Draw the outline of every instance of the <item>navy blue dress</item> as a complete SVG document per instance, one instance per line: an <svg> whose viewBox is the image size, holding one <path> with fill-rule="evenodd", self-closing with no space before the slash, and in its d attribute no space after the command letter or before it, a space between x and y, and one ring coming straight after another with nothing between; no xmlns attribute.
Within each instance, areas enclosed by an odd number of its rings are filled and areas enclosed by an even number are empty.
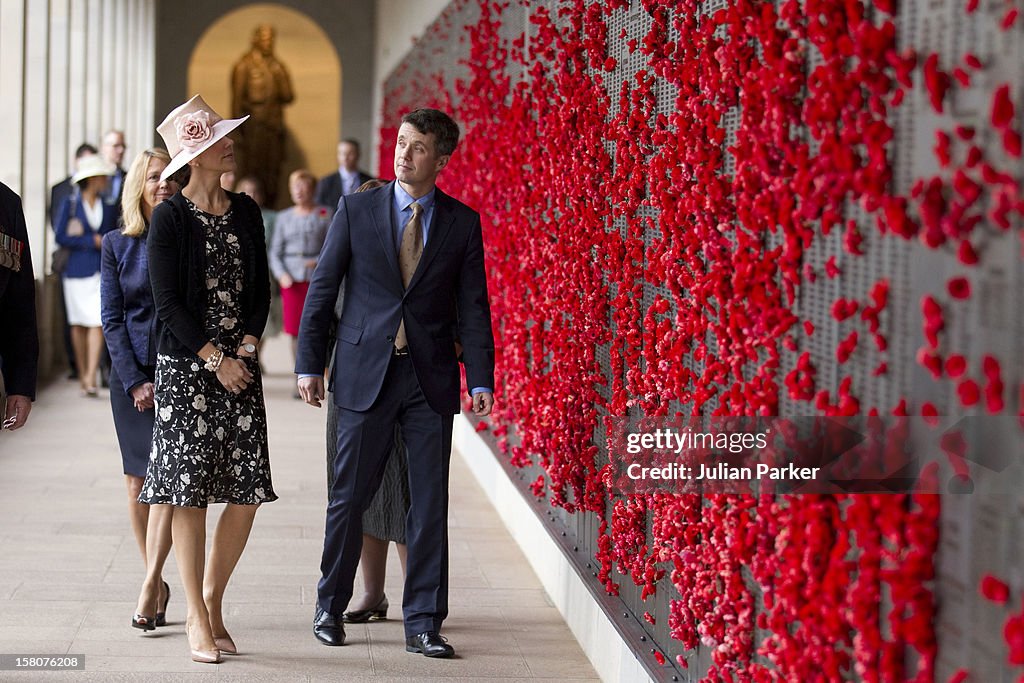
<svg viewBox="0 0 1024 683"><path fill-rule="evenodd" d="M146 237L127 237L117 230L106 234L102 240L101 273L101 315L104 335L112 360L109 380L111 406L125 474L143 478L146 474L152 442L154 410L137 411L130 390L145 382L154 382L157 318L148 275Z"/></svg>

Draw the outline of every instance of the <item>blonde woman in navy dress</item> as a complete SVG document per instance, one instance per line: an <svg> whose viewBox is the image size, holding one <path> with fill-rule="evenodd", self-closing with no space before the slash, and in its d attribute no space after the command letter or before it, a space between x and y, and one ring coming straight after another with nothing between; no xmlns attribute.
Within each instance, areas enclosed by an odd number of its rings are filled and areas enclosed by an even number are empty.
<svg viewBox="0 0 1024 683"><path fill-rule="evenodd" d="M150 456L154 419L154 377L156 358L157 317L150 286L146 250L149 225L154 208L179 189L175 182L159 177L171 158L165 150L153 147L140 153L128 168L122 187L122 230L107 233L102 240L101 294L103 333L111 356L110 399L129 499L129 517L147 571L131 626L147 631L165 625L170 589L162 577L162 570L171 546L171 507L167 505L148 505L138 502Z"/></svg>
<svg viewBox="0 0 1024 683"><path fill-rule="evenodd" d="M269 306L269 280L264 233L259 207L247 196L224 191L220 184L221 174L235 169L232 140L226 136L246 119L223 120L197 95L170 113L158 128L172 156L161 177L167 177L187 164L191 175L184 188L154 210L148 245L151 286L162 327L159 337L155 389L156 413L152 453L140 502L173 504L172 537L187 604L186 632L194 662L219 663L222 653L234 655L238 651L224 623L222 606L227 583L244 549L259 505L276 499L271 480L263 390L256 349L266 323ZM227 503L215 531L209 557L205 559L207 506L211 503Z"/></svg>

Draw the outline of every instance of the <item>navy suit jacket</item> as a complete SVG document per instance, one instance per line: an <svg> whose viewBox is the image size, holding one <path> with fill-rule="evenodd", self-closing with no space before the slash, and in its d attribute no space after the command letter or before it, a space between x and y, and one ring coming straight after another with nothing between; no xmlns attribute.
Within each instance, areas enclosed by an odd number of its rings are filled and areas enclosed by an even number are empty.
<svg viewBox="0 0 1024 683"><path fill-rule="evenodd" d="M342 193L342 183L340 171L335 172L320 179L317 185L315 195L315 203L321 206L325 206L333 211L337 209ZM357 172L359 177L358 187L368 181L374 178L360 170Z"/></svg>
<svg viewBox="0 0 1024 683"><path fill-rule="evenodd" d="M118 214L114 208L103 201L102 196L98 199L102 206L102 220L98 231L94 231L88 222L80 195L76 193L67 197L59 210L55 233L57 243L71 250L63 277L77 278L93 276L100 271L100 249L96 247L93 234L103 235L116 229L117 218ZM82 235L68 235L68 229L71 218L77 218L82 226Z"/></svg>
<svg viewBox="0 0 1024 683"><path fill-rule="evenodd" d="M158 320L149 278L146 237L129 237L116 230L103 236L101 267L101 315L103 332L113 365L127 393L142 382L152 381L143 368L155 366L156 361L157 325Z"/></svg>
<svg viewBox="0 0 1024 683"><path fill-rule="evenodd" d="M345 306L338 326L331 386L337 406L361 412L371 407L381 390L394 347L394 337L404 314L411 358L421 388L430 407L439 414L457 414L460 410L460 375L452 330L458 330L469 387L494 387L494 345L487 291L480 219L478 213L437 189L435 210L422 257L407 290L402 286L392 222L393 182L379 188L342 197L311 281L300 325L296 370L300 374L321 374L326 366L329 334L341 280L345 283Z"/></svg>
<svg viewBox="0 0 1024 683"><path fill-rule="evenodd" d="M35 398L39 347L35 301L35 283L27 231L20 197L0 182L0 233L19 241L23 245L19 272L0 264L0 362L7 393Z"/></svg>

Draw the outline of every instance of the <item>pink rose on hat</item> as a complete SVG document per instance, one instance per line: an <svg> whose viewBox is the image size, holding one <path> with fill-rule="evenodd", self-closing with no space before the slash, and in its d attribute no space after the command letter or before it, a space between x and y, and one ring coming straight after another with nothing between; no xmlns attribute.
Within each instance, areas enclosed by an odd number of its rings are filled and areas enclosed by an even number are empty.
<svg viewBox="0 0 1024 683"><path fill-rule="evenodd" d="M182 114L175 119L175 131L181 147L189 151L194 151L212 138L213 134L209 112L202 110L198 110L188 113Z"/></svg>
<svg viewBox="0 0 1024 683"><path fill-rule="evenodd" d="M223 119L197 94L170 112L157 128L167 147L171 160L161 173L161 180L167 178L211 147L248 119L248 115L237 119Z"/></svg>

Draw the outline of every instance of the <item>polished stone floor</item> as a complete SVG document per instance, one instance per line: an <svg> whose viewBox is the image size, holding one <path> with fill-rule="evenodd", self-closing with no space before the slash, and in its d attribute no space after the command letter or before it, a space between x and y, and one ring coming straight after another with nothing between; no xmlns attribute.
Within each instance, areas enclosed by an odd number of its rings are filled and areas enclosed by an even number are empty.
<svg viewBox="0 0 1024 683"><path fill-rule="evenodd" d="M188 655L181 586L172 555L165 576L172 589L167 626L147 635L129 626L143 567L126 515L126 496L106 392L97 399L80 398L76 383L57 380L42 390L25 429L0 434L0 654L85 654L85 672L0 672L0 680L189 681L333 681L598 679L595 672L458 454L453 457L451 480L451 608L444 632L459 654L453 660L432 660L405 652L401 621L401 569L392 550L386 588L392 606L389 621L350 627L347 647L326 648L310 632L322 540L325 497L324 414L293 399L287 345L280 337L270 341L265 352L270 448L275 488L281 499L263 507L226 597L227 624L242 654L217 665L193 664ZM220 509L212 507L211 528Z"/></svg>

